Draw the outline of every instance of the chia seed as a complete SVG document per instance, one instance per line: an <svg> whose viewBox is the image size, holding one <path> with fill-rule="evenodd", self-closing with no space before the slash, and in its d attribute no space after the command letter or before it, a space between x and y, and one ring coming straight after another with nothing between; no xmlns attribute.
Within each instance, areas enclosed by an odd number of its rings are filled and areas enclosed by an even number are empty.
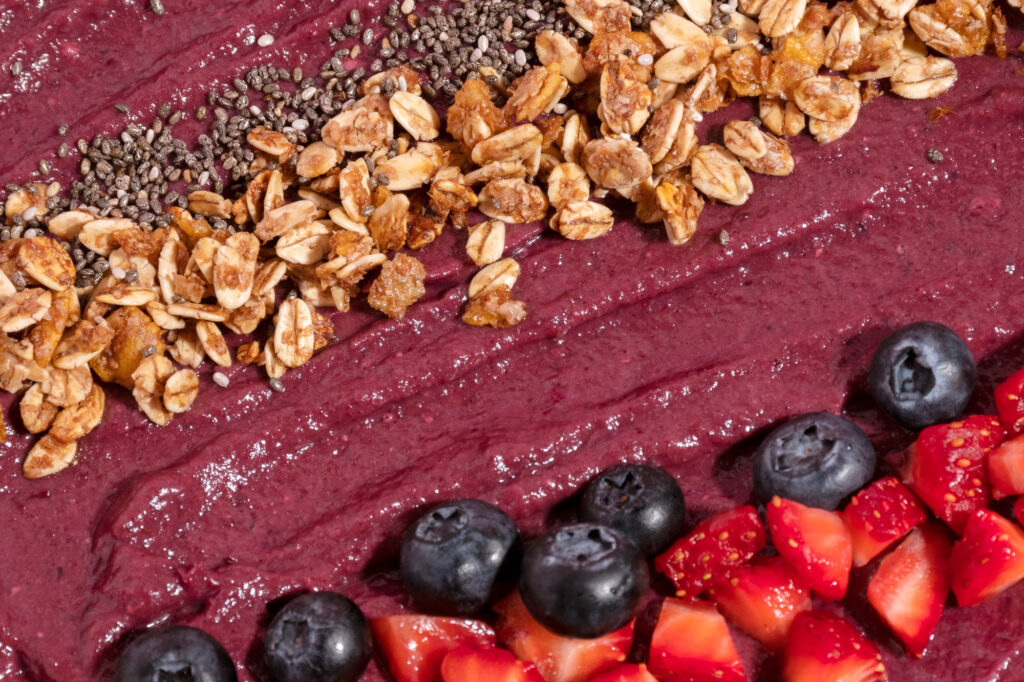
<svg viewBox="0 0 1024 682"><path fill-rule="evenodd" d="M166 11L162 0L150 0L150 3L149 3L151 11L158 15L163 15Z"/></svg>
<svg viewBox="0 0 1024 682"><path fill-rule="evenodd" d="M20 76L23 71L23 65L21 61L16 61L11 64L10 69L10 73L12 77L17 78Z"/></svg>
<svg viewBox="0 0 1024 682"><path fill-rule="evenodd" d="M125 114L129 113L130 110L128 106L122 103L117 103L114 108L120 113Z"/></svg>
<svg viewBox="0 0 1024 682"><path fill-rule="evenodd" d="M274 377L269 379L269 384L272 390L276 392L284 392L285 388L282 381L278 378Z"/></svg>
<svg viewBox="0 0 1024 682"><path fill-rule="evenodd" d="M221 372L214 372L212 375L212 381L220 387L225 388L229 385L230 381L227 375Z"/></svg>
<svg viewBox="0 0 1024 682"><path fill-rule="evenodd" d="M269 34L264 34L259 37L257 41L257 45L262 48L268 47L272 45L275 40L273 36Z"/></svg>

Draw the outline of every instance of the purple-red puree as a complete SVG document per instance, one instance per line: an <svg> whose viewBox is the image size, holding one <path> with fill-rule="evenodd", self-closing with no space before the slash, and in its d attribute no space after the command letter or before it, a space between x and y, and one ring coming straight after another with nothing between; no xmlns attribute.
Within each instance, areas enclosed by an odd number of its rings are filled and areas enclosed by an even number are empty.
<svg viewBox="0 0 1024 682"><path fill-rule="evenodd" d="M523 267L515 295L528 303L527 322L507 332L466 327L458 318L471 268L453 229L421 255L429 272L428 295L401 321L389 321L365 307L333 316L340 340L284 379L286 393L271 392L261 371L240 366L229 369L230 386L215 387L206 372L196 408L162 428L149 424L122 390L111 388L104 423L80 445L80 465L40 482L22 479L20 463L30 440L17 430L0 450L0 680L106 680L120 638L131 629L166 620L197 626L218 637L238 663L245 681L269 602L301 589L334 588L351 596L372 618L406 609L393 568L397 536L414 511L426 502L454 496L482 497L510 512L528 536L541 529L553 508L596 471L623 460L656 462L680 478L693 520L748 499L752 487L747 454L764 428L789 415L814 410L849 411L884 454L905 446L912 436L884 419L865 396L862 382L874 346L896 326L923 318L944 322L965 337L982 366L975 410L991 411L991 387L1024 362L1024 82L1018 57L958 59L959 82L940 99L917 102L883 96L865 107L853 132L823 148L804 135L792 141L797 170L790 178L755 177L755 193L744 207L708 206L691 245L671 248L661 230L620 222L607 238L577 244L551 237L538 225L510 229L508 251ZM113 105L125 103L143 124L167 99L191 113L207 86L263 63L303 66L310 74L331 52L326 32L357 5L365 16L379 14L378 3L164 0L168 14L157 16L141 1L0 0L0 122L0 180L30 180L37 161L58 147L57 125L70 124L69 140L117 131L127 120ZM948 608L925 658L911 661L866 608L856 579L845 605L881 646L892 680L1020 680L1024 639L1024 589L1013 589L972 609ZM736 634L748 670L763 681L777 675L751 640ZM1009 8L1012 47L1021 41L1021 14ZM930 124L927 112L941 104L953 114ZM255 43L264 32L277 38L269 49ZM13 80L7 67L18 59L25 67ZM71 157L55 165L65 174L78 160ZM933 147L945 157L938 165L925 157ZM702 137L720 135L712 121ZM740 104L728 117L750 115ZM372 664L365 679L382 679Z"/></svg>

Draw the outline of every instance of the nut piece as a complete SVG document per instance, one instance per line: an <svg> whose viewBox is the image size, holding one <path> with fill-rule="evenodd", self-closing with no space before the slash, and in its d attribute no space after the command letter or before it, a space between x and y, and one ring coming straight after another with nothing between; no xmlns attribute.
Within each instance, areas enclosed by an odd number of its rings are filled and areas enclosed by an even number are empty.
<svg viewBox="0 0 1024 682"><path fill-rule="evenodd" d="M908 99L925 99L939 96L953 86L957 77L956 66L950 59L930 56L927 57L913 57L901 62L890 79L891 89L895 94Z"/></svg>
<svg viewBox="0 0 1024 682"><path fill-rule="evenodd" d="M525 303L512 298L510 290L506 287L499 286L471 299L467 305L462 318L465 323L474 326L490 326L496 328L506 328L517 325L524 320L526 316Z"/></svg>
<svg viewBox="0 0 1024 682"><path fill-rule="evenodd" d="M41 236L23 239L17 254L17 263L20 269L38 283L54 291L61 291L72 286L75 281L75 268L71 257L56 240Z"/></svg>
<svg viewBox="0 0 1024 682"><path fill-rule="evenodd" d="M550 222L551 227L565 237L571 240L584 240L596 238L605 235L612 227L614 223L614 217L611 209L595 202L583 200L570 202L555 213Z"/></svg>
<svg viewBox="0 0 1024 682"><path fill-rule="evenodd" d="M476 273L469 284L468 293L470 298L475 298L495 289L501 286L511 291L520 273L520 266L513 258L505 258L486 266Z"/></svg>
<svg viewBox="0 0 1024 682"><path fill-rule="evenodd" d="M340 156L337 150L322 141L310 143L299 155L296 162L296 173L302 177L311 178L317 178L326 174L338 164Z"/></svg>
<svg viewBox="0 0 1024 682"><path fill-rule="evenodd" d="M861 102L859 89L853 81L837 76L813 76L801 80L793 90L793 98L799 108L807 115L818 120L833 122L842 120L859 108Z"/></svg>
<svg viewBox="0 0 1024 682"><path fill-rule="evenodd" d="M50 435L64 442L70 442L75 441L87 435L100 423L105 407L105 394L99 384L94 384L86 398L79 404L63 409L56 417L50 430Z"/></svg>
<svg viewBox="0 0 1024 682"><path fill-rule="evenodd" d="M398 252L393 259L384 263L378 276L370 286L368 300L369 305L394 319L402 319L407 309L425 294L424 282L426 275L425 267L415 258Z"/></svg>
<svg viewBox="0 0 1024 682"><path fill-rule="evenodd" d="M535 51L541 64L547 66L555 62L559 64L561 73L570 83L577 84L583 83L586 77L581 53L576 42L564 34L549 30L545 30L536 35L535 42Z"/></svg>
<svg viewBox="0 0 1024 682"><path fill-rule="evenodd" d="M501 258L505 245L506 228L505 223L499 220L491 219L470 227L466 247L467 254L476 265L483 266L494 262Z"/></svg>
<svg viewBox="0 0 1024 682"><path fill-rule="evenodd" d="M174 414L180 414L189 410L197 397L199 388L199 377L192 369L181 369L170 376L166 382L163 395L164 406L167 411Z"/></svg>
<svg viewBox="0 0 1024 682"><path fill-rule="evenodd" d="M649 157L631 140L620 138L605 138L588 142L584 148L582 164L593 181L601 187L623 191L638 185L651 176L652 166Z"/></svg>
<svg viewBox="0 0 1024 682"><path fill-rule="evenodd" d="M768 175L783 176L791 174L795 164L788 143L764 131L750 121L732 121L724 127L724 139L726 147L733 153L746 168L755 172Z"/></svg>
<svg viewBox="0 0 1024 682"><path fill-rule="evenodd" d="M275 355L285 367L300 367L311 359L314 351L314 343L313 312L309 304L299 298L285 300L281 305L275 318L275 325L273 338Z"/></svg>
<svg viewBox="0 0 1024 682"><path fill-rule="evenodd" d="M411 92L399 90L393 93L388 102L389 107L395 120L416 140L423 141L433 140L439 135L440 121L439 115L429 103L420 96Z"/></svg>
<svg viewBox="0 0 1024 682"><path fill-rule="evenodd" d="M19 403L19 411L22 422L25 428L29 433L36 434L46 431L58 413L59 408L47 400L41 385L36 383L31 386L23 395Z"/></svg>
<svg viewBox="0 0 1024 682"><path fill-rule="evenodd" d="M709 144L698 147L691 162L693 184L705 195L731 205L739 205L745 203L753 191L752 183L747 173L733 154L717 144Z"/></svg>
<svg viewBox="0 0 1024 682"><path fill-rule="evenodd" d="M556 165L549 174L547 194L550 202L556 209L561 208L572 202L588 201L590 194L590 181L584 169L577 164L568 162Z"/></svg>
<svg viewBox="0 0 1024 682"><path fill-rule="evenodd" d="M548 199L540 188L517 178L491 180L480 192L478 198L478 210L490 218L502 220L508 223L527 223L541 220L545 217L548 206Z"/></svg>
<svg viewBox="0 0 1024 682"><path fill-rule="evenodd" d="M666 178L661 181L656 189L656 196L658 205L662 211L664 224L669 242L674 245L681 245L686 243L692 238L696 231L699 216L704 206L704 202L691 182L673 180Z"/></svg>
<svg viewBox="0 0 1024 682"><path fill-rule="evenodd" d="M28 479L39 479L62 471L74 462L77 451L77 444L73 442L69 443L63 442L46 433L31 449L23 464L23 475Z"/></svg>

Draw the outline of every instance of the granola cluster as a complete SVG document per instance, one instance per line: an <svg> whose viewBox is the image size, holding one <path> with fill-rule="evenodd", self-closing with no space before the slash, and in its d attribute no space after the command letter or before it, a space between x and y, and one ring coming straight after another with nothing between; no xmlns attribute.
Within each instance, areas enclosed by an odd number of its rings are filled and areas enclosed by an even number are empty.
<svg viewBox="0 0 1024 682"><path fill-rule="evenodd" d="M543 221L568 240L596 239L611 231L616 216L599 200L612 194L633 202L638 221L664 224L669 243L684 244L694 236L705 201L742 205L755 190L749 173L784 176L795 170L787 138L806 130L821 144L836 140L852 128L863 105L879 94L874 81L888 79L892 93L909 99L933 98L953 86L958 73L950 58L981 54L989 44L1005 57L1005 19L989 0L943 0L917 7L912 0L851 0L830 6L813 0L738 0L727 22L713 16L712 0L680 0L679 7L654 18L647 33L632 30L637 10L624 0L565 0L566 12L591 36L585 41L545 29L534 40L539 63L509 84L486 66L461 86L444 118L423 96L420 74L406 64L374 75L305 146L266 126L251 129L246 137L253 156L244 193L230 198L204 189L189 193L187 208L171 207L169 225L150 230L128 218L103 217L79 207L49 219L49 233L0 241L0 390L23 393L18 407L24 428L41 436L24 460L24 475L34 479L61 471L74 461L78 442L101 422L105 401L101 382L122 384L148 418L161 426L191 407L199 391L198 368L206 361L223 368L237 362L262 366L276 389L287 370L302 366L333 339L333 324L318 309L348 311L354 298L366 294L369 306L397 320L425 293L426 269L410 252L428 248L448 226L463 233L467 258L480 268L470 281L463 321L474 326L510 327L526 318L526 305L512 296L521 266L504 252L507 225ZM698 140L696 123L739 97L758 97L759 118L726 124L720 143ZM45 214L55 188L36 183L9 194L4 209L8 223ZM80 288L68 245L73 242L104 259L108 269L96 283ZM225 332L258 335L231 354Z"/></svg>

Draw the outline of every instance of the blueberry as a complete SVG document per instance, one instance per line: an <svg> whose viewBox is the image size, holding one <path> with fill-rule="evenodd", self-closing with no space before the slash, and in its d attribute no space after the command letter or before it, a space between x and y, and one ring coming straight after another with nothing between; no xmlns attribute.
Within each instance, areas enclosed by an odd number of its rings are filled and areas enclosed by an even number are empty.
<svg viewBox="0 0 1024 682"><path fill-rule="evenodd" d="M402 539L400 554L400 573L406 589L418 608L428 613L450 616L467 616L475 614L491 601L514 566L519 553L519 534L515 523L497 507L479 500L462 499L447 502L434 507L406 529Z"/></svg>
<svg viewBox="0 0 1024 682"><path fill-rule="evenodd" d="M898 329L880 344L873 357L869 374L869 388L876 401L890 417L907 428L917 430L938 423L953 420L961 414L972 394L977 378L977 369L973 358L966 344L955 332L940 324L932 322L918 322Z"/></svg>
<svg viewBox="0 0 1024 682"><path fill-rule="evenodd" d="M791 419L775 429L767 436L754 453L753 472L755 492L764 503L775 495L811 506L831 510L836 508L844 498L858 490L872 479L876 462L876 453L866 434L853 422L829 413L810 413Z"/></svg>
<svg viewBox="0 0 1024 682"><path fill-rule="evenodd" d="M300 596L292 600L274 617L264 636L264 660L274 682L353 682L361 676L371 657L371 637L367 621L362 612L354 603L343 595L331 592L316 592Z"/></svg>
<svg viewBox="0 0 1024 682"><path fill-rule="evenodd" d="M551 530L533 542L524 554L519 585L521 596L527 609L536 620L551 631L564 636L583 638L598 637L626 625L641 608L649 586L649 574L644 558L636 546L620 532L609 527L591 523L580 523Z"/></svg>
<svg viewBox="0 0 1024 682"><path fill-rule="evenodd" d="M656 554L665 548L683 532L685 506L683 494L675 478L659 467L639 464L626 464L606 470L590 481L584 490L579 511L580 520L609 526L620 531L636 544L645 555Z"/></svg>
<svg viewBox="0 0 1024 682"><path fill-rule="evenodd" d="M237 682L236 671L232 661L221 645L209 635L199 629L182 626L167 626L146 633L134 640L124 649L117 663L114 682L166 682L170 680L177 682Z"/></svg>

